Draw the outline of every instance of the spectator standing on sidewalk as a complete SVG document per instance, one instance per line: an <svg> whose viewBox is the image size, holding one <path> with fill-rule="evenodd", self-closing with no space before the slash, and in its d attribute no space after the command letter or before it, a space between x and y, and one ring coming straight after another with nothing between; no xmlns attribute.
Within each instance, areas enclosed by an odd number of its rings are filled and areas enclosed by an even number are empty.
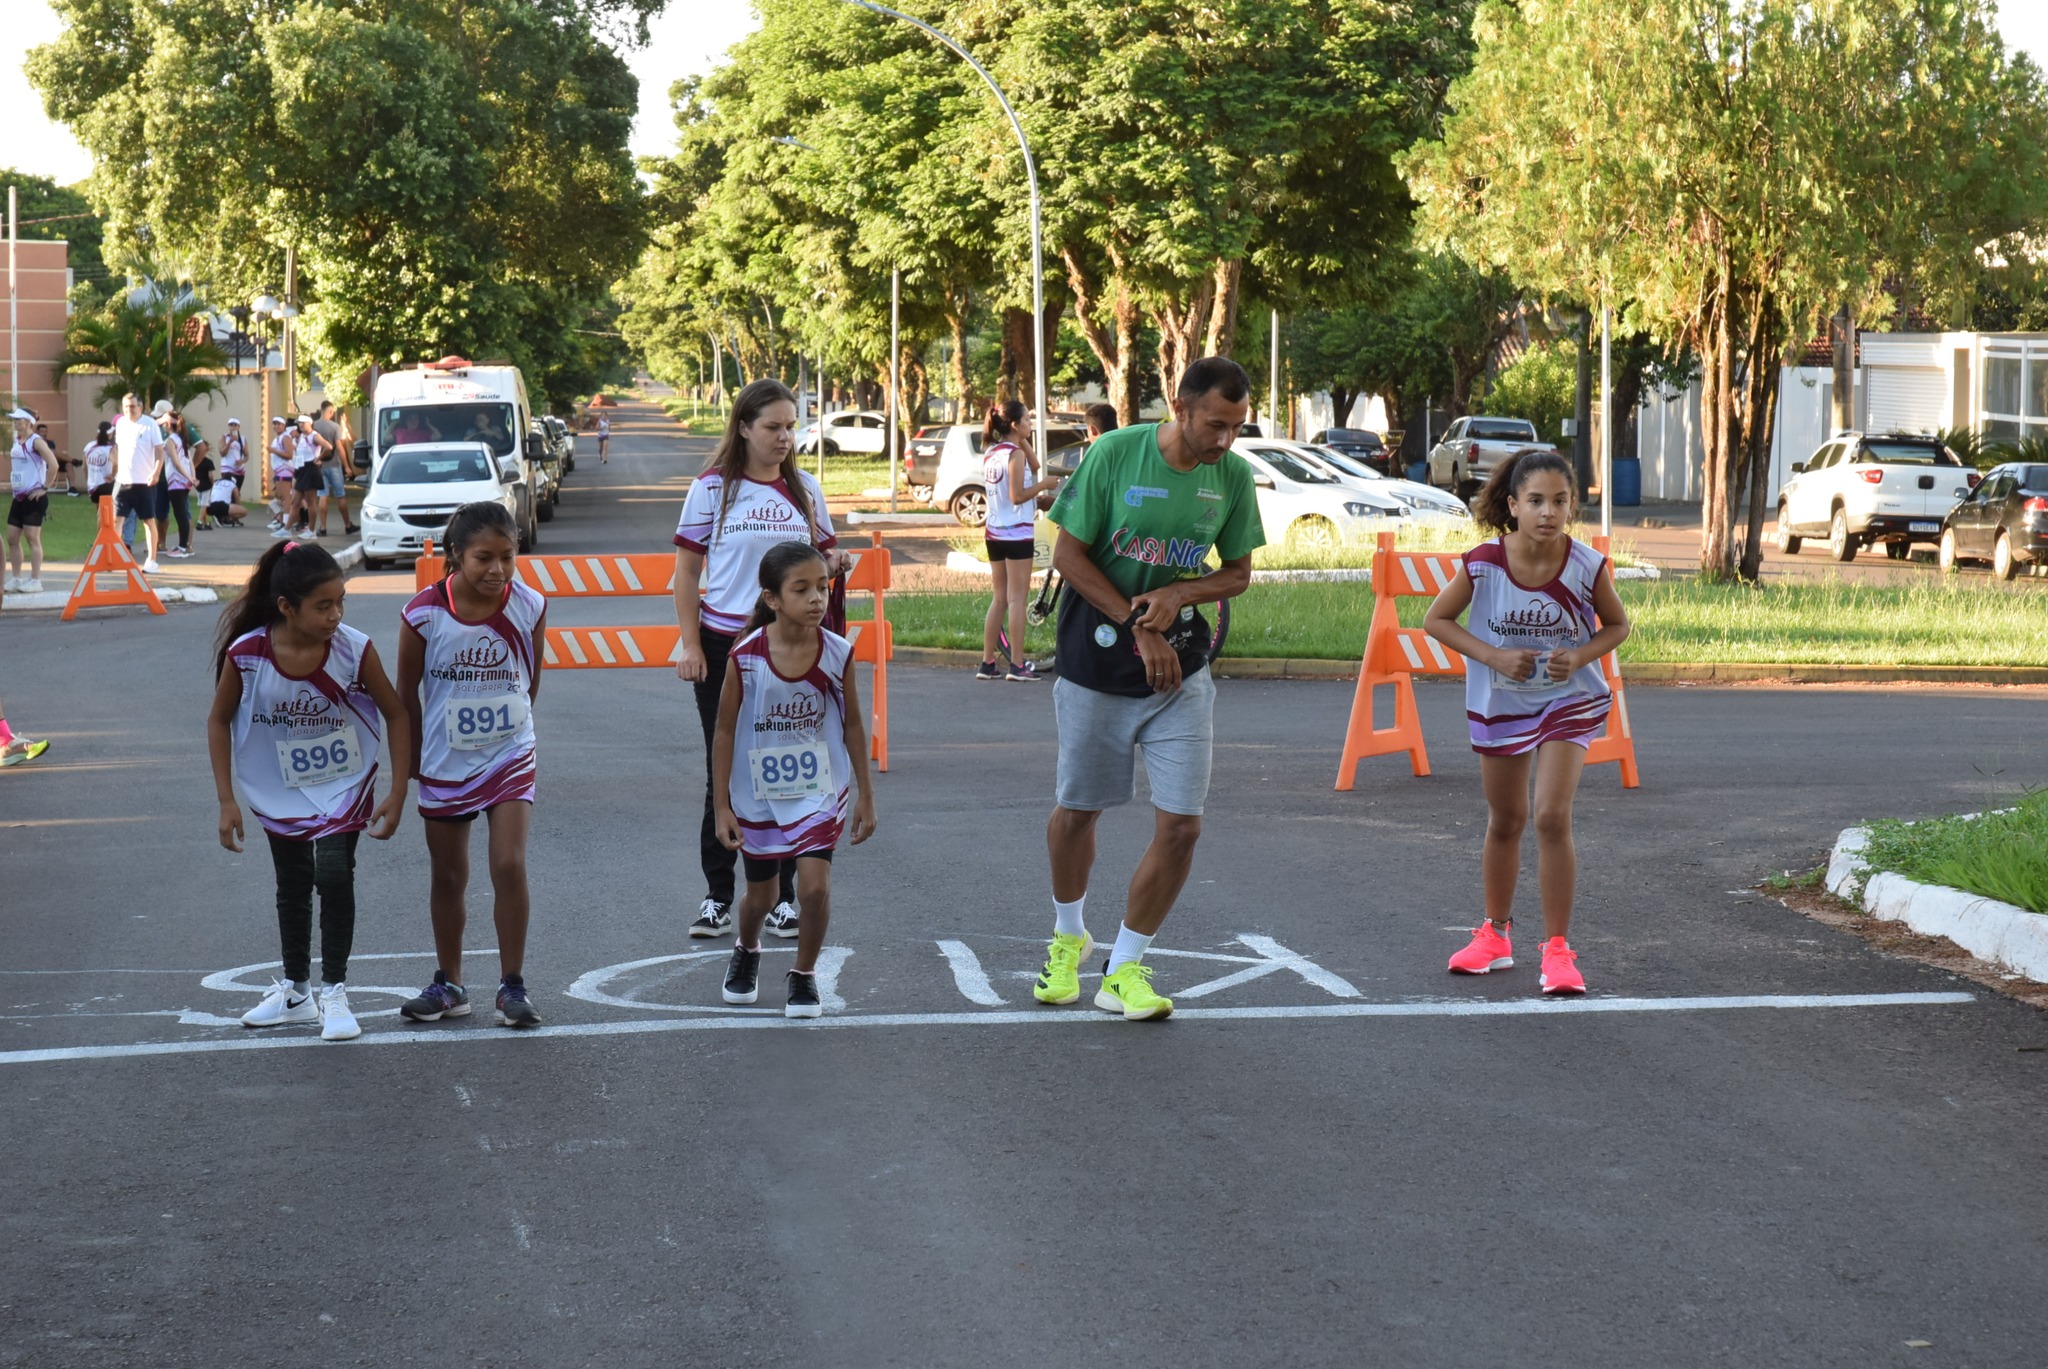
<svg viewBox="0 0 2048 1369"><path fill-rule="evenodd" d="M274 536L289 537L297 507L297 495L293 481L291 431L286 418L280 415L272 418L272 429L267 450L274 501L270 529Z"/></svg>
<svg viewBox="0 0 2048 1369"><path fill-rule="evenodd" d="M187 434L182 413L173 409L167 416L169 427L166 462L163 515L159 519L159 539L165 538L164 528L168 517L174 515L178 529L178 545L164 553L168 558L189 559L192 555L190 544L192 528L191 493L197 481L193 454L187 446Z"/></svg>
<svg viewBox="0 0 2048 1369"><path fill-rule="evenodd" d="M42 529L49 508L50 482L56 477L57 465L52 448L37 432L33 412L16 407L11 412L14 439L9 450L11 499L6 521L7 573L4 589L34 593L41 591ZM24 545L29 574L22 577Z"/></svg>
<svg viewBox="0 0 2048 1369"><path fill-rule="evenodd" d="M144 413L139 397L132 392L124 397L122 417L114 424L116 514L124 519L123 538L132 555L136 526L139 522L145 535L147 554L141 569L150 574L158 572L154 488L164 465L163 434L154 421Z"/></svg>
<svg viewBox="0 0 2048 1369"><path fill-rule="evenodd" d="M84 455L88 492L96 505L101 498L112 495L114 484L114 466L113 423L101 420L91 443L85 448Z"/></svg>
<svg viewBox="0 0 2048 1369"><path fill-rule="evenodd" d="M296 433L289 439L293 474L293 488L297 497L296 535L318 538L312 523L321 494L321 459L332 447L315 429L313 416L302 414L298 420Z"/></svg>
<svg viewBox="0 0 2048 1369"><path fill-rule="evenodd" d="M319 460L320 490L318 505L318 535L323 538L330 537L330 505L340 509L344 534L358 531L349 514L343 453L344 449L342 429L336 419L336 405L324 399L319 405L312 425L313 429L326 443Z"/></svg>

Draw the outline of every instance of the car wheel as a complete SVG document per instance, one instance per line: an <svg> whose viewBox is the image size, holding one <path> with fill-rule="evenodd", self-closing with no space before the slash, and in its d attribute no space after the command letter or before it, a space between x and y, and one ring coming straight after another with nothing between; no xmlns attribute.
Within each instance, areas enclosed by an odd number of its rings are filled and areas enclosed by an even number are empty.
<svg viewBox="0 0 2048 1369"><path fill-rule="evenodd" d="M1992 571L1999 579L2009 581L2016 577L2018 570L2018 562L2012 551L2009 533L2001 529L1994 547L1992 563Z"/></svg>
<svg viewBox="0 0 2048 1369"><path fill-rule="evenodd" d="M926 484L913 484L908 488L912 498L919 502L928 504L932 502L933 486Z"/></svg>
<svg viewBox="0 0 2048 1369"><path fill-rule="evenodd" d="M1787 506L1780 505L1777 515L1777 542L1779 551L1786 555L1798 555L1804 539L1792 533Z"/></svg>
<svg viewBox="0 0 2048 1369"><path fill-rule="evenodd" d="M517 525L520 530L517 550L521 555L530 552L534 543L536 524L531 511L530 497L522 494L517 509Z"/></svg>
<svg viewBox="0 0 2048 1369"><path fill-rule="evenodd" d="M823 444L823 451L826 456L833 456L839 454L840 448L836 442L826 439Z"/></svg>
<svg viewBox="0 0 2048 1369"><path fill-rule="evenodd" d="M555 510L555 499L542 503L539 507L537 516L539 522L548 522L552 520Z"/></svg>
<svg viewBox="0 0 2048 1369"><path fill-rule="evenodd" d="M1854 560L1859 546L1849 533L1845 511L1836 508L1831 521L1828 546L1830 555L1838 562L1846 563Z"/></svg>
<svg viewBox="0 0 2048 1369"><path fill-rule="evenodd" d="M392 563L388 558L372 557L366 555L361 563L366 571L381 571L388 568Z"/></svg>
<svg viewBox="0 0 2048 1369"><path fill-rule="evenodd" d="M1910 559L1911 553L1911 544L1907 541L1894 540L1885 542L1885 550L1888 560L1903 561Z"/></svg>
<svg viewBox="0 0 2048 1369"><path fill-rule="evenodd" d="M987 519L987 498L985 489L969 486L955 494L950 505L950 511L959 523L969 527L984 527Z"/></svg>
<svg viewBox="0 0 2048 1369"><path fill-rule="evenodd" d="M1958 567L1957 544L1953 529L1944 529L1938 545L1937 556L1937 564L1943 573L1954 573Z"/></svg>
<svg viewBox="0 0 2048 1369"><path fill-rule="evenodd" d="M1339 547L1340 540L1335 527L1329 520L1318 516L1300 518L1288 527L1286 539L1289 546L1299 550L1323 553L1335 552Z"/></svg>

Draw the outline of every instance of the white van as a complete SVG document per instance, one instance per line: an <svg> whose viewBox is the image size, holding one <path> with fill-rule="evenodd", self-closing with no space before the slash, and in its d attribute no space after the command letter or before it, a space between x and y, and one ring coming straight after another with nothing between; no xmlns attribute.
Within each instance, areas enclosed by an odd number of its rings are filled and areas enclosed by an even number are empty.
<svg viewBox="0 0 2048 1369"><path fill-rule="evenodd" d="M452 356L411 369L381 373L374 388L368 437L357 452L356 468L369 470L374 491L382 464L392 448L404 445L481 442L502 462L512 462L518 478L508 489L521 535L520 552L530 551L538 542L539 505L545 497L532 448L542 439L531 434L532 413L522 372L511 365L477 365Z"/></svg>

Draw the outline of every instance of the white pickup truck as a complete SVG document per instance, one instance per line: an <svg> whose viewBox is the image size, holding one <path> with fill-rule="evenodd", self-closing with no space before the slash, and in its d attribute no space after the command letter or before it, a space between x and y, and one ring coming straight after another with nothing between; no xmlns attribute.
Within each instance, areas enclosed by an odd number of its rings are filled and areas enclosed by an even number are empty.
<svg viewBox="0 0 2048 1369"><path fill-rule="evenodd" d="M1890 559L1907 559L1914 543L1938 544L1947 514L1973 489L1978 476L1937 438L1916 435L1843 432L1828 440L1809 460L1791 466L1792 476L1779 493L1777 504L1778 547L1783 554L1797 554L1806 537L1826 538L1829 556L1842 563L1852 560L1860 548L1882 542Z"/></svg>
<svg viewBox="0 0 2048 1369"><path fill-rule="evenodd" d="M1466 498L1490 476L1499 459L1529 448L1555 449L1540 440L1532 423L1522 419L1481 416L1456 418L1427 457L1428 483Z"/></svg>

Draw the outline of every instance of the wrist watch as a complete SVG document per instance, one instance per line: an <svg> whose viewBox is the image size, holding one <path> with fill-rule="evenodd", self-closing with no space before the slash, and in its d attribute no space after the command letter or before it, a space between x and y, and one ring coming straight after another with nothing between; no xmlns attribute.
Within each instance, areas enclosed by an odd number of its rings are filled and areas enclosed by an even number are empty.
<svg viewBox="0 0 2048 1369"><path fill-rule="evenodd" d="M1144 615L1144 609L1134 606L1121 625L1125 630L1134 633L1139 621Z"/></svg>

